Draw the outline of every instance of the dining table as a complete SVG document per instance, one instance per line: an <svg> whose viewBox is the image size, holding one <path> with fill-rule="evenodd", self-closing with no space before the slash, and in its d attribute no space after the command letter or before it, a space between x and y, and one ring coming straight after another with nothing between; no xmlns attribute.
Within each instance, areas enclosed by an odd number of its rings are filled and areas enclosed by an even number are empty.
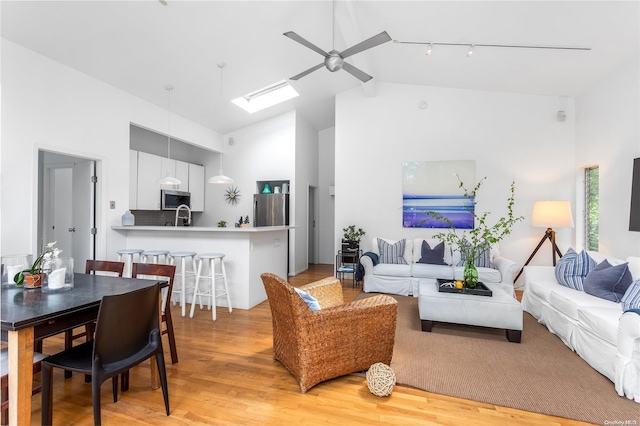
<svg viewBox="0 0 640 426"><path fill-rule="evenodd" d="M74 273L74 288L61 292L44 292L40 289L28 289L16 286L3 286L0 295L0 309L2 340L8 342L9 404L9 425L28 425L31 421L31 407L34 342L92 322L96 320L103 296L123 294L148 287L158 283L165 288L169 284L165 281ZM151 362L151 386L156 390L159 386L159 379L155 363Z"/></svg>

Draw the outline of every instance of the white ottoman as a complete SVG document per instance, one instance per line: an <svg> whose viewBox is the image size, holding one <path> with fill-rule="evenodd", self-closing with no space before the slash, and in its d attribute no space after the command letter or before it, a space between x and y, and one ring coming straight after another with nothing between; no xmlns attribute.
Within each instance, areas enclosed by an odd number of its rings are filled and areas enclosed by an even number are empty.
<svg viewBox="0 0 640 426"><path fill-rule="evenodd" d="M418 307L423 331L431 331L434 322L443 322L506 329L507 339L511 342L520 343L523 324L523 310L521 304L498 285L491 283L484 283L492 292L492 297L466 294L439 292L435 280L427 279L422 279L419 283Z"/></svg>

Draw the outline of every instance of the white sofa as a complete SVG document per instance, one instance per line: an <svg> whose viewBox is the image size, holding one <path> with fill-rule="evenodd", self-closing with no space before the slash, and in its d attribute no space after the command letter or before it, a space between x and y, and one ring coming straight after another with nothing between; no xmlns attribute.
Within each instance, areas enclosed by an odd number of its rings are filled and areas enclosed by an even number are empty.
<svg viewBox="0 0 640 426"><path fill-rule="evenodd" d="M552 266L528 266L524 268L525 286L522 302L523 308L543 324L596 370L612 381L619 395L640 402L640 315L632 312L623 313L622 304L596 297L584 292L566 287L558 283ZM634 281L640 277L640 257L630 257L626 259ZM610 258L596 252L587 252L598 264L606 258L613 266L625 261Z"/></svg>
<svg viewBox="0 0 640 426"><path fill-rule="evenodd" d="M379 263L374 266L372 259L364 254L359 261L364 269L364 279L363 291L368 292L386 293L418 297L419 283L424 280L435 281L435 279L462 279L464 266L455 266L460 260L460 253L456 248L445 243L444 258L445 265L438 265L418 263L421 257L422 242L426 240L432 249L441 241L429 238L419 238L415 239L405 239L405 245L404 258L407 264L387 264ZM514 278L521 266L510 260L499 255L498 249L495 245L491 250L492 262L495 268L478 267L479 281L494 283L501 287L509 294L514 295ZM378 245L378 237L373 237L372 242L372 252L379 256ZM383 239L391 244L397 241Z"/></svg>

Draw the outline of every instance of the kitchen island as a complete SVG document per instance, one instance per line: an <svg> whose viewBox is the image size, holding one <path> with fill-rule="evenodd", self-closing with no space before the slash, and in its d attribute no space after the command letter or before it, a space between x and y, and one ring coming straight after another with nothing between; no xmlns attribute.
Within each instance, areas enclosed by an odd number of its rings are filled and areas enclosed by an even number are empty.
<svg viewBox="0 0 640 426"><path fill-rule="evenodd" d="M182 251L192 251L199 254L217 252L225 254L225 264L232 308L249 309L268 299L259 274L270 271L286 279L288 268L288 235L290 226L255 227L240 228L150 226L112 226L113 230L126 233L126 248L131 249ZM218 298L216 302L219 306L226 306L226 298Z"/></svg>

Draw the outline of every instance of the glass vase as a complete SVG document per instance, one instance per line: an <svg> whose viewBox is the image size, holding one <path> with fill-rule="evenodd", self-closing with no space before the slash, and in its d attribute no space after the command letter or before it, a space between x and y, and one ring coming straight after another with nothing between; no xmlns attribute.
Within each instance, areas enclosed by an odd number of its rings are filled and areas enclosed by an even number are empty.
<svg viewBox="0 0 640 426"><path fill-rule="evenodd" d="M2 287L6 287L15 286L16 284L14 280L15 276L20 272L30 268L33 263L33 256L29 254L30 255L12 255L2 256L0 270L1 268L1 281Z"/></svg>
<svg viewBox="0 0 640 426"><path fill-rule="evenodd" d="M45 272L45 278L42 287L42 292L57 292L71 290L74 286L74 267L73 258L54 258L46 261L43 267L43 271Z"/></svg>
<svg viewBox="0 0 640 426"><path fill-rule="evenodd" d="M471 262L466 262L463 274L464 283L467 288L475 289L477 285L478 279L478 272L476 266Z"/></svg>

